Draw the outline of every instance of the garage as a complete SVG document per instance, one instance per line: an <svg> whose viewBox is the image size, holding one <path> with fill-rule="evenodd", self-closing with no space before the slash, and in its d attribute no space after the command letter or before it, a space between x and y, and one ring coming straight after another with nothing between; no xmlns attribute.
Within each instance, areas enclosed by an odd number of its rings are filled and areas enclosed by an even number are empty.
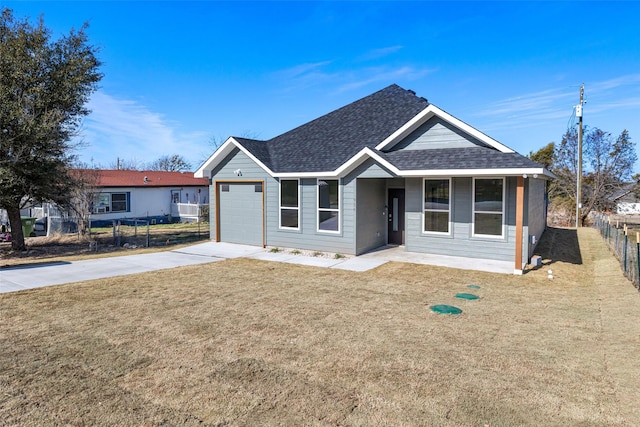
<svg viewBox="0 0 640 427"><path fill-rule="evenodd" d="M250 182L217 182L217 189L216 193L217 199L217 241L260 246L264 246L264 214L263 181L252 181Z"/></svg>

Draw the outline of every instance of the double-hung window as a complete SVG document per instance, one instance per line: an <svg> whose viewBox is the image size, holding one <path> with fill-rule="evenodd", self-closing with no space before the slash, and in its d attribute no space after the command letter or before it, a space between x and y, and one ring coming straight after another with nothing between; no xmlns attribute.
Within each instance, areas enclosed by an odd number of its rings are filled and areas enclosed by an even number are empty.
<svg viewBox="0 0 640 427"><path fill-rule="evenodd" d="M340 220L339 191L339 180L335 179L318 179L317 183L318 189L318 231L325 232L333 232L337 233L341 230L339 226Z"/></svg>
<svg viewBox="0 0 640 427"><path fill-rule="evenodd" d="M282 179L280 182L280 227L290 229L299 229L299 183L297 179Z"/></svg>
<svg viewBox="0 0 640 427"><path fill-rule="evenodd" d="M424 204L423 208L424 212L424 232L444 233L449 234L450 214L450 179L424 179Z"/></svg>
<svg viewBox="0 0 640 427"><path fill-rule="evenodd" d="M474 178L473 199L473 232L474 236L481 236L502 237L504 226L504 199L505 183L504 178Z"/></svg>

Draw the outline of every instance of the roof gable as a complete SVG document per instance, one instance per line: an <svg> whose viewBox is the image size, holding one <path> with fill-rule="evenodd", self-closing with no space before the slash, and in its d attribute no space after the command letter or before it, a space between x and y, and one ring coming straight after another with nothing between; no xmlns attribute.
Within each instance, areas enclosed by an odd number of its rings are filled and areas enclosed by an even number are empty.
<svg viewBox="0 0 640 427"><path fill-rule="evenodd" d="M405 138L401 140L388 151L433 149L460 148L489 147L487 144L464 132L437 116L432 116L417 128Z"/></svg>
<svg viewBox="0 0 640 427"><path fill-rule="evenodd" d="M434 117L437 117L462 133L466 134L470 138L474 138L478 141L487 146L492 147L502 152L515 152L513 150L471 126L451 115L433 104L429 104L424 110L419 113L397 130L391 135L375 147L377 150L386 151L392 150L394 146L402 141L414 132L422 125Z"/></svg>

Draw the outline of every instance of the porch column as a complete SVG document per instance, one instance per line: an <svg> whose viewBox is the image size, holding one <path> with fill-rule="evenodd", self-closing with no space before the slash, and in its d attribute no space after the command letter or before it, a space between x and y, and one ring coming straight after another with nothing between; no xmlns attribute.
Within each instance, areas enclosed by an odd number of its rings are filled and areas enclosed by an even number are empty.
<svg viewBox="0 0 640 427"><path fill-rule="evenodd" d="M523 265L522 261L523 255L523 234L524 212L524 176L517 176L516 203L516 227L515 250L515 259L514 274L519 275L523 274Z"/></svg>

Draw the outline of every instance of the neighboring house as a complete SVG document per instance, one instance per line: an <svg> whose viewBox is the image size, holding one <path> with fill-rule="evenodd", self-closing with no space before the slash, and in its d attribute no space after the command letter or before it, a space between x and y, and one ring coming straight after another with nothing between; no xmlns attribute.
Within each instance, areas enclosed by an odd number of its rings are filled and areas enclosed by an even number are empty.
<svg viewBox="0 0 640 427"><path fill-rule="evenodd" d="M84 172L85 179L96 182L89 185L93 193L93 204L90 217L92 227L111 226L114 220L140 219L147 221L151 224L178 222L194 222L199 220L202 206L208 206L209 196L209 180L205 178L195 178L193 172L142 171L128 170L92 170ZM76 220L49 203L38 206L27 208L22 211L22 217L34 217L38 219L36 223L36 233L42 235L51 231L64 232L74 232ZM3 221L5 212L0 210L0 224L8 224L8 220Z"/></svg>
<svg viewBox="0 0 640 427"><path fill-rule="evenodd" d="M142 219L147 220L151 223L167 223L181 221L194 221L198 219L198 207L208 203L209 191L207 178L195 178L193 172L142 171L128 170L97 170L95 198L91 218L92 226L111 225L113 220L126 219Z"/></svg>
<svg viewBox="0 0 640 427"><path fill-rule="evenodd" d="M195 176L210 178L211 236L216 241L297 248L357 255L385 245L403 245L406 251L513 262L515 273L521 273L546 226L545 180L553 175L539 165L403 88L393 85L274 138L262 141L231 137L196 171Z"/></svg>
<svg viewBox="0 0 640 427"><path fill-rule="evenodd" d="M622 186L611 198L611 205L614 205L618 214L629 215L635 215L640 214L640 203L638 199L637 192L638 183L630 182Z"/></svg>

